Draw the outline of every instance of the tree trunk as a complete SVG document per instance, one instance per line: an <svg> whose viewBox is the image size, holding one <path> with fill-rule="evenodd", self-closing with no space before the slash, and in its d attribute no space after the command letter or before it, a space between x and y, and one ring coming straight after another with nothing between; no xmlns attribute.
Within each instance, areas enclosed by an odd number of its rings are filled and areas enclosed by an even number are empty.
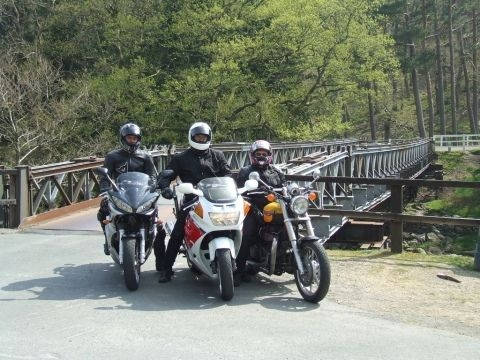
<svg viewBox="0 0 480 360"><path fill-rule="evenodd" d="M434 30L435 32L436 56L436 64L437 72L436 76L437 90L436 96L437 104L437 108L439 113L440 127L441 134L445 135L446 133L445 105L444 92L444 81L442 61L441 47L440 40L440 30L438 26L437 6L435 2Z"/></svg>
<svg viewBox="0 0 480 360"><path fill-rule="evenodd" d="M453 32L453 0L448 0L448 7L449 27L448 31L449 47L450 65L451 91L451 114L452 130L452 134L457 134L458 132L457 122L456 115L456 91L455 72L454 55Z"/></svg>
<svg viewBox="0 0 480 360"><path fill-rule="evenodd" d="M415 63L416 51L414 41L412 37L413 36L409 36L409 52L412 65L411 66L411 73L412 85L415 102L416 113L417 123L419 135L422 139L426 137L425 129L423 117L423 112L421 100L418 83L418 74ZM406 29L409 29L409 15L405 13L405 23Z"/></svg>
<svg viewBox="0 0 480 360"><path fill-rule="evenodd" d="M478 75L477 58L478 39L477 34L477 14L475 9L473 9L472 13L473 21L473 37L472 42L473 40L472 55L473 70L472 83L472 93L473 105L472 109L474 120L475 126L478 132L479 126L478 111L479 97L478 99L477 77Z"/></svg>
<svg viewBox="0 0 480 360"><path fill-rule="evenodd" d="M394 76L393 78L392 76L392 110L394 111L398 111L398 86L397 81Z"/></svg>
<svg viewBox="0 0 480 360"><path fill-rule="evenodd" d="M457 113L461 114L459 115L460 121L462 112L460 110L460 113L459 112L460 107L460 103L461 89L462 91L461 85L461 81L463 74L463 68L461 62L458 67L458 71L456 71L455 76L456 80L455 81L455 98L456 100L455 105L456 113Z"/></svg>
<svg viewBox="0 0 480 360"><path fill-rule="evenodd" d="M417 122L419 133L419 135L422 139L426 137L424 122L423 116L423 112L421 100L418 83L418 76L417 71L415 67L413 67L411 73L413 90L414 94L416 111ZM412 58L414 58L415 54L414 46L412 43L412 51L411 49Z"/></svg>
<svg viewBox="0 0 480 360"><path fill-rule="evenodd" d="M409 85L408 72L408 64L407 66L404 70L404 94L406 98L410 98L410 93L409 89L410 89ZM409 44L406 44L404 48L404 58L408 58L410 52L409 48ZM409 29L408 28L408 15L406 15L405 18L405 30ZM406 4L405 13L407 13L407 5L408 7L407 2Z"/></svg>
<svg viewBox="0 0 480 360"><path fill-rule="evenodd" d="M343 115L343 119L342 119L344 123L350 123L350 115L349 111L348 106L349 105L345 104L343 106L344 111Z"/></svg>
<svg viewBox="0 0 480 360"><path fill-rule="evenodd" d="M425 78L427 90L428 112L429 117L428 128L429 137L433 139L434 133L434 108L432 95L431 82L431 78L430 73L428 69L428 64L424 68ZM424 33L427 33L427 15L426 4L425 0L423 0L422 3L423 17L423 21ZM422 44L422 49L425 54L426 46L425 39L423 39Z"/></svg>
<svg viewBox="0 0 480 360"><path fill-rule="evenodd" d="M372 98L371 93L372 86L371 83L368 83L368 98L369 116L371 139L372 141L376 141L376 129L375 118L373 102Z"/></svg>
<svg viewBox="0 0 480 360"><path fill-rule="evenodd" d="M433 139L434 133L434 108L432 92L431 85L431 81L430 74L427 70L426 75L427 96L428 98L428 108L429 120L428 127L429 137Z"/></svg>
<svg viewBox="0 0 480 360"><path fill-rule="evenodd" d="M476 124L473 117L473 113L470 98L471 97L470 90L469 82L467 65L465 57L463 38L463 31L461 27L458 32L458 39L460 47L460 58L462 65L464 77L466 94L466 98L467 108L470 124L470 130L472 134L477 133L478 129L476 128Z"/></svg>
<svg viewBox="0 0 480 360"><path fill-rule="evenodd" d="M385 122L384 125L384 141L388 143L391 138L391 121L390 117L388 117Z"/></svg>

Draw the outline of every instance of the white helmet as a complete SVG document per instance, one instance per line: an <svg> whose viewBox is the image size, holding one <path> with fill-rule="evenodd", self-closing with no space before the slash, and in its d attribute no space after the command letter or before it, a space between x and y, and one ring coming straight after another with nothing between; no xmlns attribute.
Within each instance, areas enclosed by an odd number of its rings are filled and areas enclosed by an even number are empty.
<svg viewBox="0 0 480 360"><path fill-rule="evenodd" d="M212 135L211 137L211 129L209 125L203 122L196 122L190 127L188 137L189 143L192 148L199 150L206 150L210 147ZM207 141L202 143L194 141L194 136L200 134L207 135Z"/></svg>

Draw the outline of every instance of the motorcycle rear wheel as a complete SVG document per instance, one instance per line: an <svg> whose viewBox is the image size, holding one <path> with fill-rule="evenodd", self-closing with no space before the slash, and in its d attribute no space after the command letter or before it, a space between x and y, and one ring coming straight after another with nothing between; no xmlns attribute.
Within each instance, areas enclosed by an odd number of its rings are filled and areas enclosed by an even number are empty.
<svg viewBox="0 0 480 360"><path fill-rule="evenodd" d="M216 256L217 270L219 289L220 297L224 300L228 301L232 299L234 294L233 270L231 253L229 249L218 249L216 252Z"/></svg>
<svg viewBox="0 0 480 360"><path fill-rule="evenodd" d="M294 274L297 287L303 298L308 302L317 303L325 297L329 289L331 273L329 261L323 246L317 241L315 242L304 242L300 247L300 256L306 272L302 277L297 269Z"/></svg>
<svg viewBox="0 0 480 360"><path fill-rule="evenodd" d="M140 282L140 264L137 259L136 252L136 239L125 239L123 242L123 265L125 283L127 288L132 291L137 290L139 286Z"/></svg>

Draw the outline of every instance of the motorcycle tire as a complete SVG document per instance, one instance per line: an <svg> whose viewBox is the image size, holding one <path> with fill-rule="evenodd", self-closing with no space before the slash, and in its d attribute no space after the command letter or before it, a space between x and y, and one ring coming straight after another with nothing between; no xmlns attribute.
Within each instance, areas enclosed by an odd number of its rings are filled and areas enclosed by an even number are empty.
<svg viewBox="0 0 480 360"><path fill-rule="evenodd" d="M219 284L219 288L220 296L223 300L228 301L232 299L234 294L234 287L233 274L232 259L231 254L229 249L218 249L216 252L216 259L218 280Z"/></svg>
<svg viewBox="0 0 480 360"><path fill-rule="evenodd" d="M137 290L139 286L140 282L140 265L137 260L136 251L136 239L125 239L123 242L123 266L125 283L127 288L132 291Z"/></svg>
<svg viewBox="0 0 480 360"><path fill-rule="evenodd" d="M325 297L329 290L331 274L330 265L327 255L322 245L317 241L315 242L303 242L299 248L300 254L304 268L308 271L302 277L297 269L294 274L297 288L304 299L309 302L317 303ZM311 286L314 279L318 280L318 286L315 290L311 289L309 291L308 287ZM318 266L319 274L312 268Z"/></svg>

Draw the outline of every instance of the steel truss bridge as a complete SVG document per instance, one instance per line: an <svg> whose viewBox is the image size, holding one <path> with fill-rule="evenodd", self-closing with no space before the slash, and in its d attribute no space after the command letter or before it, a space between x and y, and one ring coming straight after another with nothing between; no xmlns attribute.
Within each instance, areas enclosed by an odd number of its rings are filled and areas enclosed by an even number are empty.
<svg viewBox="0 0 480 360"><path fill-rule="evenodd" d="M364 178L403 177L407 172L418 171L426 167L432 162L433 154L432 144L429 140L395 141L387 144L377 143L363 143L353 139L313 142L274 143L274 162L289 175L308 175L318 169L323 176L342 176ZM21 166L11 169L0 169L1 207L3 211L0 216L4 226L17 227L24 222L40 214L50 213L56 215L59 209L75 209L75 205L84 206L97 200L99 181L97 176L93 170L103 164L103 158L83 158L59 163L33 167ZM359 187L323 183L318 185L319 199L317 206L339 205L352 200L352 205L357 207L367 201L371 201L380 196L386 191L385 186ZM245 143L222 143L214 147L223 151L233 170L249 164L248 151L250 146ZM150 150L158 171L162 170L174 152L182 150L173 146L159 146Z"/></svg>

